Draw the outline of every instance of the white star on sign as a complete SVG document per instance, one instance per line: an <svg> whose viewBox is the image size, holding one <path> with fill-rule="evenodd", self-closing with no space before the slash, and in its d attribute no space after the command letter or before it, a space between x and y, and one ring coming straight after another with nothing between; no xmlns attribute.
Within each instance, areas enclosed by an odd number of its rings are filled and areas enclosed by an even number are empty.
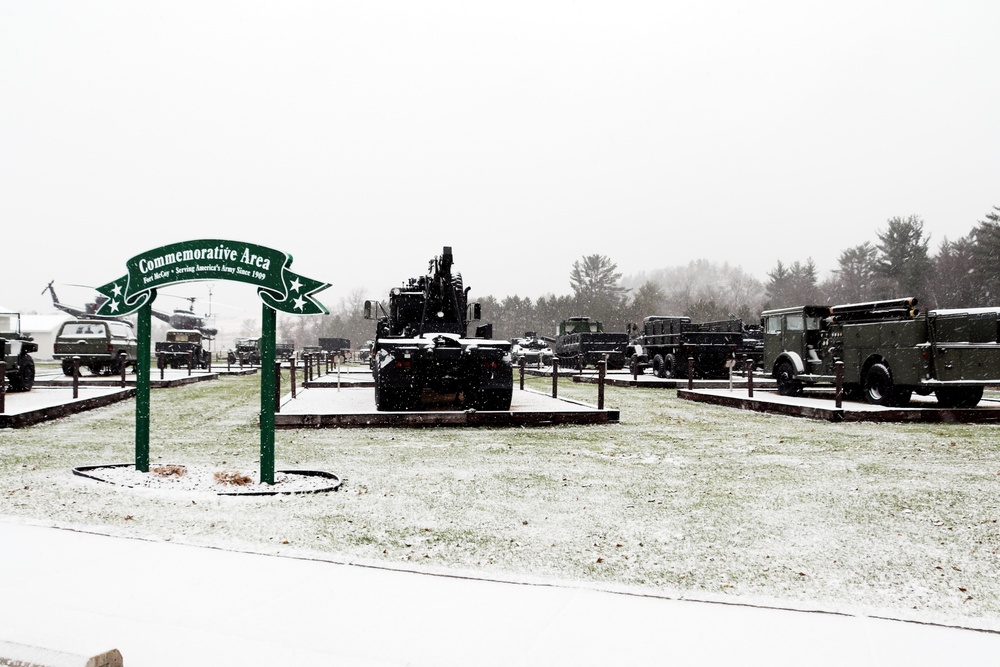
<svg viewBox="0 0 1000 667"><path fill-rule="evenodd" d="M300 297L297 298L293 300L294 305L294 309L295 308L299 310L303 310L304 306L304 298Z"/></svg>
<svg viewBox="0 0 1000 667"><path fill-rule="evenodd" d="M113 300L110 302L109 309L112 312L117 312L119 306L117 301Z"/></svg>
<svg viewBox="0 0 1000 667"><path fill-rule="evenodd" d="M290 284L292 290L297 292L301 290L302 284L298 279L298 277L295 277L293 281Z"/></svg>
<svg viewBox="0 0 1000 667"><path fill-rule="evenodd" d="M112 292L116 298L117 297L120 296L121 292L121 287L116 283L115 282Z"/></svg>

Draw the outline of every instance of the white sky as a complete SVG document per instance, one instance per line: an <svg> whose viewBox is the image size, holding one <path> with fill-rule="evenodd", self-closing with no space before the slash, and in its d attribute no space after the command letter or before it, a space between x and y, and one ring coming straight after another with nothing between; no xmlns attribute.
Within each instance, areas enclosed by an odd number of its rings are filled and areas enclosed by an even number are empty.
<svg viewBox="0 0 1000 667"><path fill-rule="evenodd" d="M834 268L840 251L868 240L893 216L920 215L936 249L942 237L961 238L1000 201L1000 73L996 51L1000 4L992 0L960 2L378 2L57 2L0 0L0 233L5 245L0 304L24 312L52 309L42 290L48 282L99 285L123 275L127 258L167 243L207 237L248 241L292 253L294 271L334 285L317 296L331 308L358 287L375 297L422 270L448 244L474 296L568 294L571 263L587 254L605 253L627 276L701 258L740 265L761 280L776 261L815 260L822 274ZM244 301L247 317L259 317L259 302L250 285L215 284L216 302ZM80 305L94 294L62 287L62 300ZM188 285L169 292L207 297L206 285Z"/></svg>

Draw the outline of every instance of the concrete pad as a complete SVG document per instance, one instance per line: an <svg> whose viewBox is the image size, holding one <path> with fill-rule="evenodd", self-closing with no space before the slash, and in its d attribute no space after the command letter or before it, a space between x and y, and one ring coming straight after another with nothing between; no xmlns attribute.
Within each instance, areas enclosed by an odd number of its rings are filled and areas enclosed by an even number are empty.
<svg viewBox="0 0 1000 667"><path fill-rule="evenodd" d="M753 398L749 396L746 387L730 390L724 389L678 389L678 397L687 400L710 403L748 410L831 421L918 422L949 422L984 423L1000 421L1000 403L985 399L976 407L963 409L941 408L933 397L914 396L909 405L904 407L884 407L856 401L842 401L842 406L837 409L834 392L808 390L801 396L783 396L772 390L754 390Z"/></svg>
<svg viewBox="0 0 1000 667"><path fill-rule="evenodd" d="M384 427L415 426L487 426L615 423L619 421L619 411L611 409L601 410L591 405L564 399L554 399L549 395L531 390L514 389L510 411L483 411L448 409L395 412L378 411L375 407L374 389L370 387L315 388L311 386L296 392L295 399L289 394L282 398L275 419L275 428Z"/></svg>
<svg viewBox="0 0 1000 667"><path fill-rule="evenodd" d="M0 417L0 428L20 428L118 402L135 396L136 388L122 388L115 386L80 386L78 392L78 396L74 400L72 387L43 387L36 386L29 392L5 393L4 410Z"/></svg>
<svg viewBox="0 0 1000 667"><path fill-rule="evenodd" d="M219 371L201 369L189 371L185 369L152 369L150 373L150 388L163 388L179 386L198 382L216 380L220 375ZM50 371L43 374L36 375L35 387L73 387L73 378L66 376L59 371L57 374ZM85 374L80 376L78 386L106 387L111 386L122 386L121 377L117 375L105 376L97 376ZM125 386L135 387L136 383L136 377L134 373L126 374ZM244 374L257 372L251 369L245 369Z"/></svg>

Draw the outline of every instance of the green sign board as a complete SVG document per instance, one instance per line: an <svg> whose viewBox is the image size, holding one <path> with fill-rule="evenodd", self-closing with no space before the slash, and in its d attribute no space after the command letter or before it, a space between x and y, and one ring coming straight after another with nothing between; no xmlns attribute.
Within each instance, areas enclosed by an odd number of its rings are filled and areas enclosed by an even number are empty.
<svg viewBox="0 0 1000 667"><path fill-rule="evenodd" d="M265 247L248 243L224 240L198 240L173 244L147 251L127 261L127 275L96 289L109 299L96 311L100 315L121 315L134 312L155 298L155 288L191 281L221 280L242 282L257 286L260 298L267 305L276 310L294 314L327 314L326 308L313 297L315 293L327 288L329 284L298 275L288 268L292 261L291 255Z"/></svg>
<svg viewBox="0 0 1000 667"><path fill-rule="evenodd" d="M257 286L262 305L262 346L260 436L261 483L274 484L275 364L276 310L300 315L327 314L327 310L313 295L331 285L302 276L289 270L291 255L258 245L228 240L198 240L177 243L150 250L127 261L127 275L96 289L108 299L97 311L97 315L121 315L138 312L138 342L136 412L136 469L147 473L149 468L151 305L157 296L156 288L193 281L218 280L242 282Z"/></svg>

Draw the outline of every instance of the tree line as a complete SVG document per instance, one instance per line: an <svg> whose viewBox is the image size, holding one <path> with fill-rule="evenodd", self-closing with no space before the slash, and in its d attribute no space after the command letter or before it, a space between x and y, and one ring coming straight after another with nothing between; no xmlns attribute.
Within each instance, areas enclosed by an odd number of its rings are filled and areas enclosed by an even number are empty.
<svg viewBox="0 0 1000 667"><path fill-rule="evenodd" d="M850 303L917 296L923 308L947 307L952 308L1000 306L1000 207L995 207L964 236L956 240L942 239L934 253L920 216L892 217L875 234L875 239L841 251L836 268L823 281L812 258L779 260L763 282L745 272L741 267L702 259L680 266L624 277L613 260L602 254L587 255L574 262L568 275L572 293L558 295L550 293L533 299L516 295L479 297L485 322L492 322L494 338L511 339L530 331L554 338L559 322L571 316L588 316L604 323L605 331L620 331L650 315L684 315L700 322L737 318L753 324L759 321L761 310L796 305ZM340 301L328 316L278 316L278 339L295 342L296 349L316 344L320 337L348 337L355 348L374 336L374 322L363 319L364 292L359 289Z"/></svg>

